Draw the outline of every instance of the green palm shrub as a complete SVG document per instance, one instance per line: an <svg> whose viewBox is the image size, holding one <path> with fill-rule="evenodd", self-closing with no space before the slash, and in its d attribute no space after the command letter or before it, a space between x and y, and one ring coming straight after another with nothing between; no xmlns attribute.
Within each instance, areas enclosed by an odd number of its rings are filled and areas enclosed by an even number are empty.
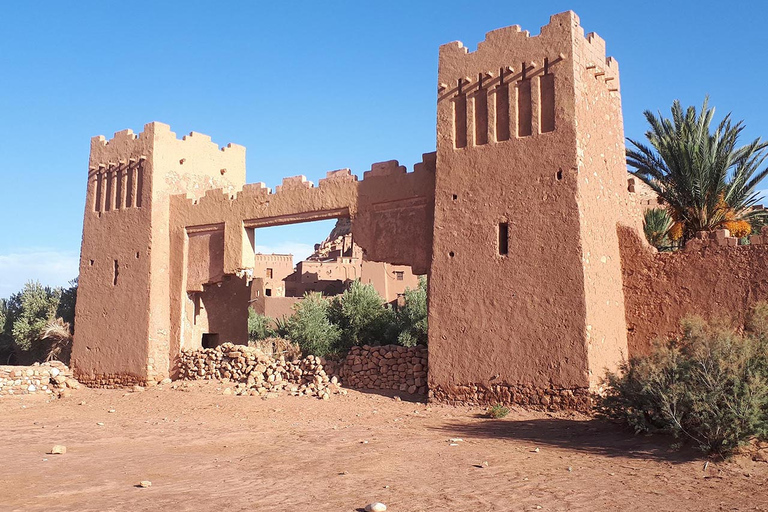
<svg viewBox="0 0 768 512"><path fill-rule="evenodd" d="M758 138L741 147L738 140L744 128L743 122L732 123L729 114L713 129L714 108L709 108L706 98L700 112L691 106L684 110L679 101L674 102L671 109L671 118L658 117L648 110L643 114L651 128L645 133L649 146L628 138L631 147L627 147L627 162L633 174L644 182L665 200L674 222L671 232L671 239L689 239L698 231L708 231L725 226L738 236L747 236L750 230L749 219L765 213L749 209L760 199L755 187L768 173L768 168L759 169L768 155L766 151L767 143Z"/></svg>
<svg viewBox="0 0 768 512"><path fill-rule="evenodd" d="M668 237L668 233L673 223L672 218L666 210L661 208L655 208L644 211L643 225L645 237L649 243L658 249L664 248L670 246L670 241Z"/></svg>

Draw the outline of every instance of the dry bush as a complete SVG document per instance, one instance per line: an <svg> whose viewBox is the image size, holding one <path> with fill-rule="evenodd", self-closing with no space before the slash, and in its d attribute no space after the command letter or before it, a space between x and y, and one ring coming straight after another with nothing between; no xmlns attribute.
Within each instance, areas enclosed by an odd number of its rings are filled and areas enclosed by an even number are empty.
<svg viewBox="0 0 768 512"><path fill-rule="evenodd" d="M48 322L42 330L39 337L40 341L45 342L50 344L45 361L57 360L69 365L73 336L71 332L70 324L60 318L56 318Z"/></svg>
<svg viewBox="0 0 768 512"><path fill-rule="evenodd" d="M257 348L267 355L276 358L283 356L290 361L302 358L301 348L297 344L283 338L275 337L270 337L262 340L253 340L249 341L248 346Z"/></svg>

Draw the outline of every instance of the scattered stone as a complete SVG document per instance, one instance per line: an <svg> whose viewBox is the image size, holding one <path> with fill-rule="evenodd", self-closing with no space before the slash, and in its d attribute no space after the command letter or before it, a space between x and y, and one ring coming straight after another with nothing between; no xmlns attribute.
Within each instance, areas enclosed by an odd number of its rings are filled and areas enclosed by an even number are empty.
<svg viewBox="0 0 768 512"><path fill-rule="evenodd" d="M162 380L161 380L160 384L167 385L172 383L172 380L170 378L166 378Z"/></svg>
<svg viewBox="0 0 768 512"><path fill-rule="evenodd" d="M49 450L48 454L65 454L67 450L66 446L60 445L54 445L50 451Z"/></svg>
<svg viewBox="0 0 768 512"><path fill-rule="evenodd" d="M223 390L223 395L232 395L232 389L228 387Z"/></svg>
<svg viewBox="0 0 768 512"><path fill-rule="evenodd" d="M148 488L152 486L152 485L151 481L145 480L141 481L137 484L137 487L144 488Z"/></svg>
<svg viewBox="0 0 768 512"><path fill-rule="evenodd" d="M102 422L97 422L97 426L104 426L104 423Z"/></svg>
<svg viewBox="0 0 768 512"><path fill-rule="evenodd" d="M401 401L401 398L398 396L394 396L394 401L399 402Z"/></svg>
<svg viewBox="0 0 768 512"><path fill-rule="evenodd" d="M142 392L146 389L142 386L138 385L134 385L132 389L133 392Z"/></svg>
<svg viewBox="0 0 768 512"><path fill-rule="evenodd" d="M538 453L540 452L540 447L539 449L538 447L534 449L533 452Z"/></svg>
<svg viewBox="0 0 768 512"><path fill-rule="evenodd" d="M461 438L452 438L451 437L450 442L454 443L463 442L463 439Z"/></svg>
<svg viewBox="0 0 768 512"><path fill-rule="evenodd" d="M387 509L386 505L380 502L375 502L366 506L365 509L366 512L385 512Z"/></svg>
<svg viewBox="0 0 768 512"><path fill-rule="evenodd" d="M108 413L114 413L116 412L115 409L110 409L109 408Z"/></svg>

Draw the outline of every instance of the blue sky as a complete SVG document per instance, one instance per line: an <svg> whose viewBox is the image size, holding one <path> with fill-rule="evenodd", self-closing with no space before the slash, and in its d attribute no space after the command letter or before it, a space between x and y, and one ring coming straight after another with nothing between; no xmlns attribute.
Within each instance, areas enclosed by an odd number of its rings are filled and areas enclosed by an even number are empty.
<svg viewBox="0 0 768 512"><path fill-rule="evenodd" d="M129 128L139 132L145 123L155 120L167 123L180 136L193 130L208 134L221 146L232 141L247 146L248 181L278 185L282 177L303 174L315 182L329 170L348 167L359 175L374 162L393 159L410 166L435 147L435 102L438 45L458 39L473 50L487 31L516 23L535 35L554 13L570 9L576 11L585 30L598 32L620 64L626 136L638 138L644 133L643 109L667 111L674 99L698 106L707 93L719 111L747 121L746 137L768 136L768 117L765 21L768 17L767 2L652 1L642 2L559 1L523 2L510 1L264 2L89 2L74 2L0 2L0 204L5 221L0 239L0 298L18 290L26 279L40 279L44 284L61 285L76 277L90 137ZM330 227L328 223L265 231L256 240L261 249L298 252L325 237Z"/></svg>

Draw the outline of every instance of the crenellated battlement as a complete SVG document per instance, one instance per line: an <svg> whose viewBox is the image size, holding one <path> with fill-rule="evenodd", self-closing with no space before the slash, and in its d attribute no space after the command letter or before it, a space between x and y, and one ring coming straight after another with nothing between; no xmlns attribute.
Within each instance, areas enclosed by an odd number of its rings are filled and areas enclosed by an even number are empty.
<svg viewBox="0 0 768 512"><path fill-rule="evenodd" d="M91 141L92 145L97 145L106 146L130 143L139 140L151 140L155 137L162 136L168 136L180 142L187 142L190 147L206 148L212 150L224 152L229 151L245 151L244 146L231 143L221 147L217 144L213 142L210 136L197 132L191 132L187 135L182 136L180 140L176 133L172 131L170 125L156 121L145 124L143 131L137 134L131 129L127 129L115 132L111 140L102 135L92 137Z"/></svg>
<svg viewBox="0 0 768 512"><path fill-rule="evenodd" d="M183 196L186 200L188 205L200 205L207 206L213 203L221 203L260 198L266 201L271 197L278 197L284 194L292 194L303 191L320 190L336 190L339 186L344 187L355 186L367 179L372 179L430 173L434 174L436 166L436 152L422 154L422 161L415 164L411 173L396 160L372 163L370 170L363 172L363 180L359 180L348 168L328 171L325 178L319 179L317 186L303 175L282 178L281 184L272 190L262 182L246 184L238 191L232 191L227 188L208 189L200 198L194 198L187 194L176 194L176 198Z"/></svg>

